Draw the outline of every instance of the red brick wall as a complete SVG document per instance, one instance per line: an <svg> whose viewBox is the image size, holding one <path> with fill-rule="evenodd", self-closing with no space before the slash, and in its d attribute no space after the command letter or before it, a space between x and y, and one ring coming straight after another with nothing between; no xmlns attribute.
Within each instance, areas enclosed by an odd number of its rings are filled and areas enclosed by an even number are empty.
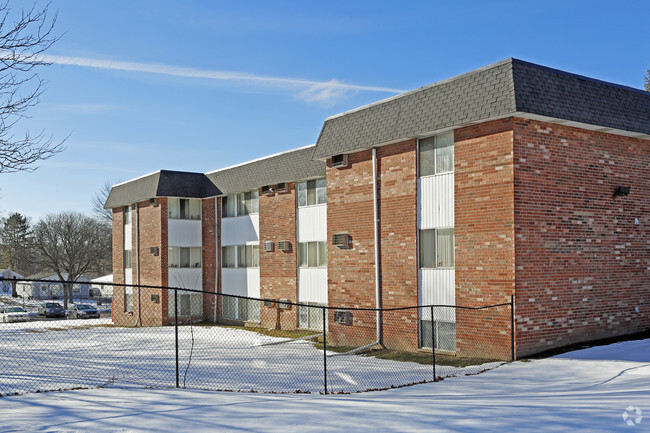
<svg viewBox="0 0 650 433"><path fill-rule="evenodd" d="M327 167L328 208L328 301L330 306L372 308L376 307L373 208L372 155L371 150L348 155L349 166L344 168ZM377 149L377 170L379 183L380 227L380 276L383 306L387 308L417 305L417 209L416 140L409 141ZM375 312L353 311L353 327L334 323L331 311L329 319L331 344L362 345L374 342L376 338ZM408 312L384 314L384 341L388 346L413 349L417 347L417 312ZM346 231L351 237L352 248L342 249L331 245L332 234Z"/></svg>
<svg viewBox="0 0 650 433"><path fill-rule="evenodd" d="M217 268L217 238L215 198L202 199L202 279L204 291L217 292L216 274ZM204 318L209 321L214 320L217 303L217 297L213 295L203 294L203 308Z"/></svg>
<svg viewBox="0 0 650 433"><path fill-rule="evenodd" d="M124 276L124 228L123 221L124 215L122 207L113 209L112 232L112 252L113 274L113 282L119 284L124 284L125 281ZM113 288L114 294L112 302L112 314L115 321L115 312L123 312L124 308L123 299L123 287L117 286Z"/></svg>
<svg viewBox="0 0 650 433"><path fill-rule="evenodd" d="M137 203L138 210L132 210L133 250L132 256L133 276L133 283L137 285L138 265L138 255L140 267L139 272L141 285L151 285L155 286L166 285L167 268L161 264L167 262L166 200L158 199L159 206L151 206L148 200ZM140 290L133 288L133 314L124 313L123 296L122 291L118 289L118 296L114 297L114 309L113 314L114 322L119 325L132 326L138 325L149 326L159 326L163 323L166 304L165 292L158 289L141 288ZM159 256L151 255L150 248L155 246L159 248ZM152 295L158 295L158 302L151 301ZM124 249L123 238L120 242L120 252Z"/></svg>
<svg viewBox="0 0 650 433"><path fill-rule="evenodd" d="M455 146L455 242L456 306L484 306L508 302L515 289L514 204L513 143L512 120L506 119L458 129L454 132ZM458 354L486 358L508 358L510 354L510 315L502 308L491 310L465 310L457 314L456 334Z"/></svg>
<svg viewBox="0 0 650 433"><path fill-rule="evenodd" d="M296 233L296 188L295 183L287 183L287 193L281 193L268 195L259 195L260 258L260 298L288 299L292 302L297 302L297 251L298 247ZM261 326L285 329L293 329L297 327L297 308L293 306L286 310L261 306ZM291 243L291 251L285 252L278 249L278 241L287 240ZM275 245L274 252L263 252L263 241L273 241Z"/></svg>
<svg viewBox="0 0 650 433"><path fill-rule="evenodd" d="M572 343L639 331L650 327L650 193L650 141L521 119L515 119L515 172L516 270L517 292L516 305L518 356ZM628 197L613 197L616 186L631 186L631 191Z"/></svg>

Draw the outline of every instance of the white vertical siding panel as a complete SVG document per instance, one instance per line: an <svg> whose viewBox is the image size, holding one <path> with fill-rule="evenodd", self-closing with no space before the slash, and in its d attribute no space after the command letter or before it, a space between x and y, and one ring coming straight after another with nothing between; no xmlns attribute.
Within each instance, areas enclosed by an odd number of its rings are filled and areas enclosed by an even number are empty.
<svg viewBox="0 0 650 433"><path fill-rule="evenodd" d="M243 216L224 218L221 220L222 240L222 245L240 245L245 244L248 242L259 242L259 215L257 214Z"/></svg>
<svg viewBox="0 0 650 433"><path fill-rule="evenodd" d="M419 213L418 217L420 228L424 229L454 226L454 173L425 177L419 179L418 195Z"/></svg>
<svg viewBox="0 0 650 433"><path fill-rule="evenodd" d="M260 273L258 268L234 268L236 269L226 268L222 270L222 292L228 294L258 298L260 297Z"/></svg>
<svg viewBox="0 0 650 433"><path fill-rule="evenodd" d="M327 296L328 292L327 281L327 268L300 268L298 274L298 302L313 302L323 304L327 304L328 300Z"/></svg>
<svg viewBox="0 0 650 433"><path fill-rule="evenodd" d="M128 225L124 225L124 250L131 250L133 249L132 238L132 224L126 224Z"/></svg>
<svg viewBox="0 0 650 433"><path fill-rule="evenodd" d="M421 269L419 273L420 297L420 305L455 305L455 269ZM455 310L451 308L437 308L435 314L435 320L455 322ZM423 314L423 319L428 320L430 315L428 309L424 309Z"/></svg>
<svg viewBox="0 0 650 433"><path fill-rule="evenodd" d="M312 206L302 207L298 207L298 231L297 236L298 242L319 241L327 241L327 205L324 204Z"/></svg>
<svg viewBox="0 0 650 433"><path fill-rule="evenodd" d="M202 290L202 269L180 268L168 268L169 286L173 287L189 289Z"/></svg>
<svg viewBox="0 0 650 433"><path fill-rule="evenodd" d="M198 247L202 246L202 221L192 220L168 219L168 246L185 247Z"/></svg>
<svg viewBox="0 0 650 433"><path fill-rule="evenodd" d="M125 283L126 285L130 285L133 284L133 269L131 268L125 268Z"/></svg>

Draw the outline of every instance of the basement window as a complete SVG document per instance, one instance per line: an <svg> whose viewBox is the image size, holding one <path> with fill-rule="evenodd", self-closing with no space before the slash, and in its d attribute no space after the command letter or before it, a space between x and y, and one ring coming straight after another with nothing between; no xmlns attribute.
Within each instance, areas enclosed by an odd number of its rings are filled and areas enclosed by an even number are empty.
<svg viewBox="0 0 650 433"><path fill-rule="evenodd" d="M454 169L454 138L453 131L447 133L419 140L419 173L420 177L452 172Z"/></svg>

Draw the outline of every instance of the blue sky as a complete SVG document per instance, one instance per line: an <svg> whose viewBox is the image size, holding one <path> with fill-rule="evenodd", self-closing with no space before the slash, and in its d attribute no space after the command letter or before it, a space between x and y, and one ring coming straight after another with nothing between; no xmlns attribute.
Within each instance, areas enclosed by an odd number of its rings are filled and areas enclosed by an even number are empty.
<svg viewBox="0 0 650 433"><path fill-rule="evenodd" d="M326 117L512 57L642 89L643 75L650 66L650 27L648 23L650 3L645 0L620 2L604 1L403 1L268 1L114 0L107 2L80 0L53 0L50 7L59 11L56 32L63 37L47 52L54 64L40 71L48 86L40 102L15 129L16 134L42 131L61 139L69 135L66 151L42 163L33 173L0 174L0 216L19 211L35 220L48 213L74 210L90 214L92 197L106 181L123 181L161 169L206 172L256 158L314 143ZM12 8L30 7L32 1L10 0Z"/></svg>

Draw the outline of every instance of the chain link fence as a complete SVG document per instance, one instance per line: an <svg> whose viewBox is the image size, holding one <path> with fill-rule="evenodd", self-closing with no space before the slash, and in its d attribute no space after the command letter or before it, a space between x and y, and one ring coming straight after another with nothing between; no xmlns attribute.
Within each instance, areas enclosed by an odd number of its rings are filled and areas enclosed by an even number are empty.
<svg viewBox="0 0 650 433"><path fill-rule="evenodd" d="M512 302L484 307L424 306L379 310L292 303L286 300L258 299L199 291L147 286L129 286L114 284L112 311L107 311L92 303L70 305L66 318L48 318L38 315L37 307L26 307L26 317L11 317L12 297L0 296L0 395L19 393L106 386L112 384L130 384L155 388L174 387L195 389L282 393L346 393L397 387L439 380L446 377L475 374L495 367L512 358ZM73 320L70 307L99 310L100 319Z"/></svg>

